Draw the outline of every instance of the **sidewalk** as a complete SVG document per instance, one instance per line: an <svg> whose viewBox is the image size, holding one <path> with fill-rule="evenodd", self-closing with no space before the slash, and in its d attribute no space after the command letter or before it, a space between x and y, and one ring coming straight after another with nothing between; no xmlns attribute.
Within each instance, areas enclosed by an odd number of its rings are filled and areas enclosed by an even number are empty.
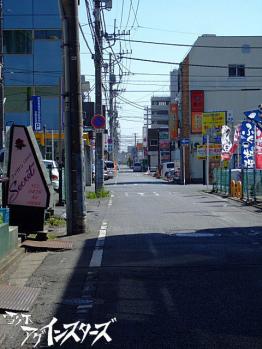
<svg viewBox="0 0 262 349"><path fill-rule="evenodd" d="M5 285L23 287L38 288L40 292L36 300L29 311L30 319L32 319L35 327L40 328L49 324L53 317L60 319L60 325L63 323L69 323L73 320L78 320L77 307L78 302L81 298L82 290L88 277L88 268L99 230L107 210L107 206L108 199L87 200L87 233L79 235L66 236L66 227L60 227L51 232L63 240L69 240L73 242L73 250L58 251L30 252L25 253L19 262L10 266L0 280L0 286ZM0 309L0 349L15 349L20 347L26 335L21 329L21 327L8 324L4 317L5 311ZM66 210L66 207L55 207L55 215L63 216ZM32 349L37 340L29 339L27 343L23 345L23 348Z"/></svg>

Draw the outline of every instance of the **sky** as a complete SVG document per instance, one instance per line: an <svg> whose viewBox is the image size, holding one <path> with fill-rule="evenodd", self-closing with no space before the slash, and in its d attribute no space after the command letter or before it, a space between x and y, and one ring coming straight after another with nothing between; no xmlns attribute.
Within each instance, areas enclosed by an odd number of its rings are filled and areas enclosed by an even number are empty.
<svg viewBox="0 0 262 349"><path fill-rule="evenodd" d="M224 36L257 36L262 35L262 0L222 0L218 1L202 0L197 1L193 0L182 1L172 0L112 0L112 10L103 10L106 32L111 35L114 31L114 21L116 25L116 33L130 30L130 35L120 36L127 39L185 44L193 44L201 34L214 34ZM118 95L129 102L117 99L121 134L121 150L125 150L128 145L134 145L135 133L138 140L142 139L142 130L145 114L144 108L150 107L150 96L169 96L170 72L178 66L174 64L162 64L137 61L128 59L127 57L157 60L172 62L181 62L189 51L189 47L182 47L145 44L130 42L121 42L117 41L112 48L115 54L124 52L121 62L124 75L118 88L123 91ZM94 83L94 65L88 48L81 37L80 45L81 59L81 73L86 75L86 80L90 81L92 87ZM79 20L90 48L94 53L94 46L86 12L85 0L80 0L79 15ZM104 49L103 54L104 62L108 62L108 55L111 49ZM91 10L92 19L93 0L87 0ZM93 91L91 97L94 102Z"/></svg>

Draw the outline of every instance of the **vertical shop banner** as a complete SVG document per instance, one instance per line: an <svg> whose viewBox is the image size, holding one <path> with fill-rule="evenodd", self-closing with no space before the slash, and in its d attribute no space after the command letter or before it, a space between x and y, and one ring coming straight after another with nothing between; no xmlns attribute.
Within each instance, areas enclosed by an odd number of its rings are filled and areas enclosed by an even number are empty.
<svg viewBox="0 0 262 349"><path fill-rule="evenodd" d="M170 140L176 140L178 137L178 104L176 103L170 103L169 112L169 134Z"/></svg>
<svg viewBox="0 0 262 349"><path fill-rule="evenodd" d="M230 151L232 147L232 143L230 137L231 133L231 129L226 125L224 125L223 124L221 134L222 132L221 139L221 143L222 147L221 154L221 161L230 160L232 155Z"/></svg>
<svg viewBox="0 0 262 349"><path fill-rule="evenodd" d="M200 134L202 133L202 112L191 112L191 133Z"/></svg>
<svg viewBox="0 0 262 349"><path fill-rule="evenodd" d="M254 168L254 158L255 138L255 127L253 123L248 121L243 121L241 125L241 134L240 138L241 146L241 164L243 168Z"/></svg>
<svg viewBox="0 0 262 349"><path fill-rule="evenodd" d="M33 126L33 130L36 131L40 131L41 129L41 96L32 96L32 108Z"/></svg>
<svg viewBox="0 0 262 349"><path fill-rule="evenodd" d="M204 91L198 90L194 91L191 91L191 132L194 133L201 133L202 131L202 114L204 111Z"/></svg>
<svg viewBox="0 0 262 349"><path fill-rule="evenodd" d="M232 149L231 147L230 152L233 156L234 153L238 148L240 140L240 136L241 126L240 124L235 127L233 142Z"/></svg>
<svg viewBox="0 0 262 349"><path fill-rule="evenodd" d="M262 131L261 129L257 127L256 130L256 142L255 157L256 169L262 170Z"/></svg>
<svg viewBox="0 0 262 349"><path fill-rule="evenodd" d="M204 110L204 91L198 90L194 90L196 91L191 91L191 111L194 112L203 112Z"/></svg>

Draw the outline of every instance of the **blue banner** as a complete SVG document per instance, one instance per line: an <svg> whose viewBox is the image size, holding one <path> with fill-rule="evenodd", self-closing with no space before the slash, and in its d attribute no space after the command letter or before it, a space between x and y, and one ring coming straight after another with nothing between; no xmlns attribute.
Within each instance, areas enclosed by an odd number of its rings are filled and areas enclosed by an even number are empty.
<svg viewBox="0 0 262 349"><path fill-rule="evenodd" d="M254 168L254 158L255 138L255 126L253 122L247 121L243 121L241 125L241 136L240 140L241 144L241 163L243 168Z"/></svg>
<svg viewBox="0 0 262 349"><path fill-rule="evenodd" d="M40 131L42 127L41 126L41 96L32 96L32 112L33 130L36 131Z"/></svg>

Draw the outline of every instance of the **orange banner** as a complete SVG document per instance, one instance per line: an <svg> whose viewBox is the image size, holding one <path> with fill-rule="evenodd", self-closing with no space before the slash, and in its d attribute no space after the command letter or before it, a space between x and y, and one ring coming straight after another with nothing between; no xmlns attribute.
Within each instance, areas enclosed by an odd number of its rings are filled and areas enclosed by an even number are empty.
<svg viewBox="0 0 262 349"><path fill-rule="evenodd" d="M202 133L202 117L203 113L201 112L191 112L191 132L194 133Z"/></svg>

